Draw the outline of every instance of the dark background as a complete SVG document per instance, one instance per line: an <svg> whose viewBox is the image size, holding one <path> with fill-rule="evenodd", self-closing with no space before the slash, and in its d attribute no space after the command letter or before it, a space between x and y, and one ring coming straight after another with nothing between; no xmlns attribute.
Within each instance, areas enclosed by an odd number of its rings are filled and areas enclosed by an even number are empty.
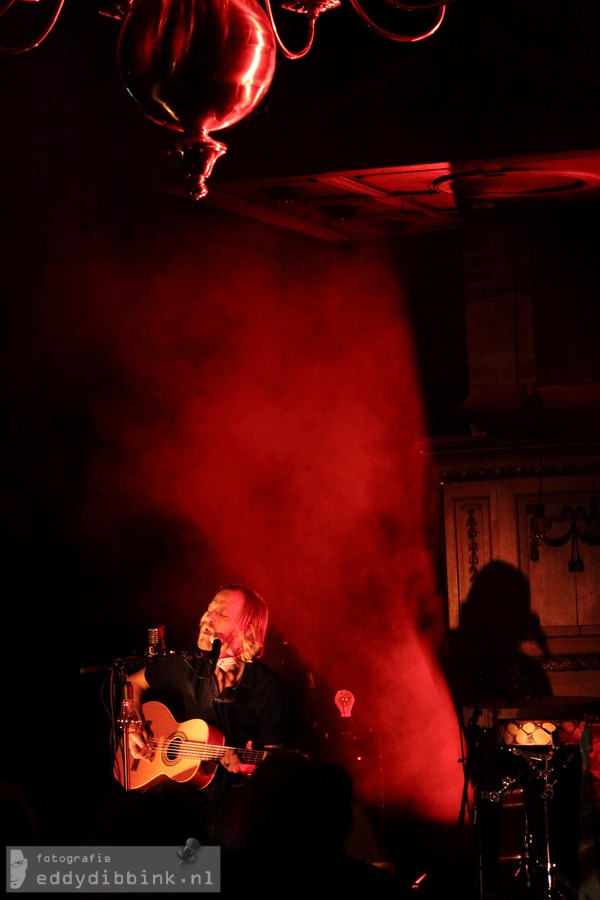
<svg viewBox="0 0 600 900"><path fill-rule="evenodd" d="M81 0L67 5L51 37L32 53L0 57L0 187L2 224L3 444L3 566L5 594L5 702L9 718L7 773L35 802L49 840L78 841L92 795L111 791L110 692L105 683L113 660L145 651L146 629L166 621L169 645L182 649L193 637L198 597L208 598L221 579L222 567L210 536L175 509L144 505L128 482L147 432L135 428L163 417L169 378L158 401L145 400L145 378L153 375L148 359L131 381L122 355L128 346L136 354L135 328L147 294L140 301L135 290L174 264L193 267L195 284L202 283L205 257L223 267L273 250L289 282L294 271L304 278L314 265L345 267L364 246L332 247L314 238L188 200L164 158L168 135L141 115L119 81L115 55L118 24ZM303 62L279 60L271 92L254 114L222 135L230 147L214 175L215 189L233 179L399 165L499 153L538 153L598 146L600 13L595 3L456 1L436 37L418 44L390 44L370 32L349 6L322 16L314 49ZM471 429L460 409L469 391L461 221L450 228L381 239L387 259L403 291L405 320L410 323L425 419L424 436L465 436ZM275 623L269 657L306 691L306 662L279 622ZM597 234L597 210L593 207L570 212L585 240L588 280ZM14 19L22 17L24 37L37 10L17 4L1 21L11 39ZM316 714L321 732L333 716L327 683ZM565 212L544 211L543 222L561 228ZM164 320L156 316L156 330L169 321L170 295L164 288ZM444 572L443 550L436 541L436 572ZM580 241L567 258L579 272ZM549 381L561 354L547 354ZM116 439L132 422L132 443ZM118 319L119 337L113 341L112 318ZM99 671L81 675L80 668L98 665ZM443 622L442 602L431 613ZM118 289L110 285L115 272L122 278Z"/></svg>

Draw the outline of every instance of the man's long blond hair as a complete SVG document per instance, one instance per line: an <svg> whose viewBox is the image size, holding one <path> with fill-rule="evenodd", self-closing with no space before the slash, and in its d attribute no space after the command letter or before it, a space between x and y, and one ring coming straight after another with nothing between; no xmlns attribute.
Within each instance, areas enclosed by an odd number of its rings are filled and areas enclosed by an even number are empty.
<svg viewBox="0 0 600 900"><path fill-rule="evenodd" d="M235 626L242 636L242 650L241 659L248 663L262 655L264 648L268 623L269 611L266 601L257 592L243 585L231 584L220 587L218 591L238 591L245 597L243 606Z"/></svg>

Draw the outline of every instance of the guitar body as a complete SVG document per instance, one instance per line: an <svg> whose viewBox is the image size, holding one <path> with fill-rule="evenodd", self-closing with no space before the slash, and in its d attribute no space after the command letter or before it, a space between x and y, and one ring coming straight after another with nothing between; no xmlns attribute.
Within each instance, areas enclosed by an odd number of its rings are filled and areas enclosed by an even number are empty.
<svg viewBox="0 0 600 900"><path fill-rule="evenodd" d="M201 719L193 719L178 723L165 705L155 700L142 704L142 713L154 747L154 758L149 762L144 759L133 759L127 749L128 786L124 775L123 743L121 741L112 772L117 781L129 790L149 787L166 780L191 783L199 789L205 788L212 780L216 771L225 741L220 731Z"/></svg>

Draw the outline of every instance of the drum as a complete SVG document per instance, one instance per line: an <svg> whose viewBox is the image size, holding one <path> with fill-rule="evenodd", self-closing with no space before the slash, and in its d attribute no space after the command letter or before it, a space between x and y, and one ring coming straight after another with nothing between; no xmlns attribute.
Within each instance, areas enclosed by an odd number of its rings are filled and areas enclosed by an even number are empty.
<svg viewBox="0 0 600 900"><path fill-rule="evenodd" d="M596 714L600 706L600 699L592 697L555 696L544 698L533 698L519 707L506 707L496 701L483 703L477 711L470 707L463 708L465 725L472 721L473 712L476 712L478 725L483 728L494 729L502 746L533 747L550 747L566 744L579 744L587 716Z"/></svg>
<svg viewBox="0 0 600 900"><path fill-rule="evenodd" d="M537 718L535 719L517 719L499 722L497 726L501 743L508 746L555 746L565 744L579 744L585 721L567 720L549 720Z"/></svg>

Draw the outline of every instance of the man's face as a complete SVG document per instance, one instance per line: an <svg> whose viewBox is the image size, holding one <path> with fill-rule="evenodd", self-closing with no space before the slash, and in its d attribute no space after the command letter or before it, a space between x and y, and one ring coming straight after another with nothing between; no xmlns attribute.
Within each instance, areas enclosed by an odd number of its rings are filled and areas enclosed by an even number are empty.
<svg viewBox="0 0 600 900"><path fill-rule="evenodd" d="M22 850L18 849L11 849L10 854L11 873L10 876L10 885L11 889L17 889L21 887L25 879L27 867L27 861L24 857Z"/></svg>
<svg viewBox="0 0 600 900"><path fill-rule="evenodd" d="M197 644L200 649L207 651L212 649L211 636L216 633L222 635L221 657L236 657L241 655L243 636L239 629L239 620L245 601L243 593L236 590L224 590L217 593L200 620L199 633Z"/></svg>

